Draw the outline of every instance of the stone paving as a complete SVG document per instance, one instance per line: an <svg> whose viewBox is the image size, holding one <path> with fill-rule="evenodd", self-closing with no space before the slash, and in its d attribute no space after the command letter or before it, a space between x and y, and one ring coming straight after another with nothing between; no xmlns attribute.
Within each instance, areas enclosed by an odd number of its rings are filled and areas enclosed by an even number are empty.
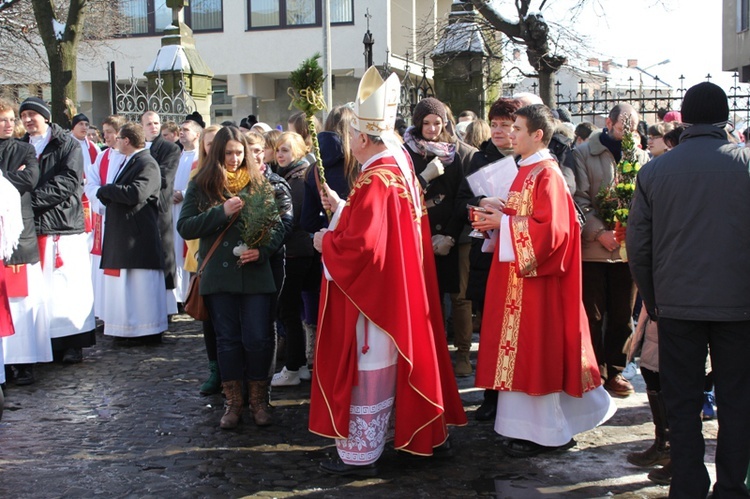
<svg viewBox="0 0 750 499"><path fill-rule="evenodd" d="M476 423L472 414L481 400L481 391L472 388L473 377L460 379L462 398L470 419L469 425L451 430L455 456L450 459L415 458L387 448L380 462L380 476L369 479L331 477L318 472L318 462L335 451L331 441L307 432L309 383L273 391L275 425L261 429L246 421L237 431L221 431L217 425L223 411L221 396L200 397L198 388L208 372L200 326L186 316L177 316L161 345L123 346L99 334L96 347L86 350L84 363L77 365L45 364L36 367L37 383L27 387L7 386L6 407L0 427L0 498L111 497L115 498L280 497L409 497L588 498L601 497L642 498L664 497L668 489L648 482L645 471L627 464L625 454L648 446L653 434L642 384L636 386L640 393L617 402L618 412L607 424L577 437L578 445L572 450L524 460L505 457L491 423ZM714 460L716 422L705 423L708 461Z"/></svg>

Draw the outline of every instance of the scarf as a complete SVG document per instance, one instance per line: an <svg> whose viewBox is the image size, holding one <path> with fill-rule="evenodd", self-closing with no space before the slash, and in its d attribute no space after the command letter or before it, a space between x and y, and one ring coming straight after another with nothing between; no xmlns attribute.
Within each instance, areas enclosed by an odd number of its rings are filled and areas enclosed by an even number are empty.
<svg viewBox="0 0 750 499"><path fill-rule="evenodd" d="M226 179L225 186L227 190L232 196L236 196L240 191L250 183L250 176L247 167L242 167L233 172L226 170Z"/></svg>
<svg viewBox="0 0 750 499"><path fill-rule="evenodd" d="M436 156L440 159L443 164L448 165L454 162L456 149L456 145L452 143L429 141L419 138L414 135L414 126L407 129L404 135L404 142L415 152L421 154L424 158L429 154Z"/></svg>
<svg viewBox="0 0 750 499"><path fill-rule="evenodd" d="M619 162L622 156L622 142L615 139L609 134L607 129L605 128L600 135L600 141L612 154L616 162Z"/></svg>

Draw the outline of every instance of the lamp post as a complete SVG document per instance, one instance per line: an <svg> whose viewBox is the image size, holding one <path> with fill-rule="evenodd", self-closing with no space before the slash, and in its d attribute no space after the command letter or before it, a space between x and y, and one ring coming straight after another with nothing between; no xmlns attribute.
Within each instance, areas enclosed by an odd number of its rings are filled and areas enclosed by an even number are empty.
<svg viewBox="0 0 750 499"><path fill-rule="evenodd" d="M372 16L369 12L369 8L368 8L365 15L367 22L367 30L364 36L363 43L365 47L364 55L365 59L365 70L366 70L373 65L373 53L374 37L370 30L370 20Z"/></svg>

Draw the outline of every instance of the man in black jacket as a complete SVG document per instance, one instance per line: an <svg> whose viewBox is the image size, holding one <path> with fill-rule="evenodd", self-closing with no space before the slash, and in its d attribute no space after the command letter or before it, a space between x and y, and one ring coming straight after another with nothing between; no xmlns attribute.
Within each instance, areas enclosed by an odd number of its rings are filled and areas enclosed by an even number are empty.
<svg viewBox="0 0 750 499"><path fill-rule="evenodd" d="M23 102L19 109L27 134L23 139L33 146L39 159L40 179L31 196L47 295L47 315L53 352L66 363L77 363L82 361L82 348L95 345L95 324L93 306L93 294L87 236L85 229L82 203L83 187L83 159L81 147L76 140L56 124L51 123L49 109L41 99L32 96Z"/></svg>
<svg viewBox="0 0 750 499"><path fill-rule="evenodd" d="M175 286L175 275L174 230L172 220L172 200L174 192L174 183L181 152L177 145L163 139L160 133L161 127L161 122L158 114L153 111L148 111L141 116L141 123L145 137L146 147L158 164L161 172L161 188L159 198L159 226L162 242L162 248L164 259L164 267L167 307L169 315L177 313L176 299L172 291Z"/></svg>
<svg viewBox="0 0 750 499"><path fill-rule="evenodd" d="M21 209L24 228L20 236L18 246L9 259L5 261L6 282L9 289L9 299L15 332L12 336L3 338L2 342L5 364L14 367L8 372L15 373L15 382L21 385L33 383L32 363L52 361L51 346L46 324L39 324L44 316L32 312L36 309L44 308L44 301L41 286L29 286L29 282L41 283L42 275L31 200L31 194L39 179L39 169L34 147L13 137L16 118L14 105L0 98L0 173L18 190L21 197Z"/></svg>
<svg viewBox="0 0 750 499"><path fill-rule="evenodd" d="M104 294L107 298L103 306L104 334L118 337L137 337L158 342L162 332L168 328L166 300L160 300L164 277L164 258L159 228L159 213L158 206L161 187L161 175L158 164L144 148L145 144L143 130L139 124L127 123L118 132L119 151L125 156L112 182L99 188L96 195L106 207L105 227L103 241L101 266L104 271Z"/></svg>
<svg viewBox="0 0 750 499"><path fill-rule="evenodd" d="M714 84L704 81L685 92L681 111L684 122L692 124L682 133L679 146L648 163L640 171L627 226L627 248L630 267L649 315L659 326L659 375L670 431L672 477L669 497L705 499L711 480L703 462L705 446L701 429L700 411L703 404L704 368L709 344L718 406L719 431L717 439L715 497L749 497L744 483L750 457L750 281L750 262L746 252L750 244L750 175L750 150L730 143L724 130L729 114L726 93Z"/></svg>

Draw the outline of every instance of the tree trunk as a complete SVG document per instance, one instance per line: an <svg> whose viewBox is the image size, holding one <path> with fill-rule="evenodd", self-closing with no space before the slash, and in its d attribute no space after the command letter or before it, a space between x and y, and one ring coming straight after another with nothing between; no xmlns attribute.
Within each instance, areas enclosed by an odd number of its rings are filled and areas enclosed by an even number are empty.
<svg viewBox="0 0 750 499"><path fill-rule="evenodd" d="M539 95L545 104L552 109L556 108L555 82L556 78L555 71L548 67L544 67L538 72L539 82Z"/></svg>
<svg viewBox="0 0 750 499"><path fill-rule="evenodd" d="M84 19L84 9L88 0L71 0L63 33L56 33L54 24L57 20L52 0L32 0L32 5L39 30L48 58L50 72L52 121L64 127L69 127L72 116L66 116L67 102L77 103L77 51Z"/></svg>
<svg viewBox="0 0 750 499"><path fill-rule="evenodd" d="M70 128L72 116L66 116L67 102L77 103L77 62L76 51L72 42L68 41L55 42L54 53L49 55L51 94L51 108L53 121L64 128Z"/></svg>

